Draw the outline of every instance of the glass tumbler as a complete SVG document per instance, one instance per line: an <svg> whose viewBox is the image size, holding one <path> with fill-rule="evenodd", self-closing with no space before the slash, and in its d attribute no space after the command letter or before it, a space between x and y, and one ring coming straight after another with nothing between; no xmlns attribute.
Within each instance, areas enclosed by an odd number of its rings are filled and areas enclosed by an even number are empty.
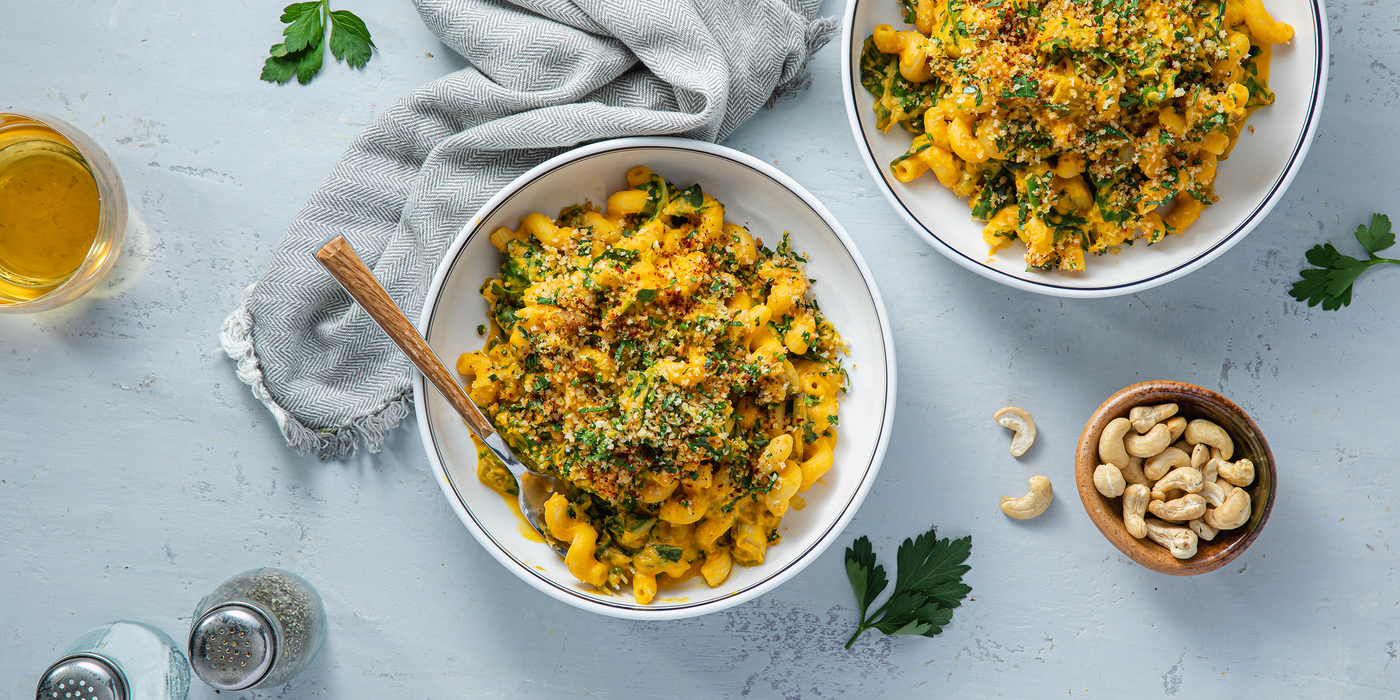
<svg viewBox="0 0 1400 700"><path fill-rule="evenodd" d="M74 300L90 290L111 269L121 250L127 223L127 197L118 173L102 149L87 135L62 119L36 112L0 111L0 313L29 313L50 309ZM89 246L87 230L93 229Z"/></svg>

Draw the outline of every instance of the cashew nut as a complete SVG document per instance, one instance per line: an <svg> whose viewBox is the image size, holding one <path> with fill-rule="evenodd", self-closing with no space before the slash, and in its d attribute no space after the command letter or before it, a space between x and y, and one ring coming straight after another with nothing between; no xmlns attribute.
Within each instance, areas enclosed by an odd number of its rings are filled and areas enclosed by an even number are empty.
<svg viewBox="0 0 1400 700"><path fill-rule="evenodd" d="M1015 457L1020 457L1031 447L1036 436L1036 427L1030 414L1019 407L1009 406L1001 409L994 414L995 420L1001 425L1016 431L1010 444L1010 452Z"/></svg>
<svg viewBox="0 0 1400 700"><path fill-rule="evenodd" d="M1164 423L1170 431L1171 437L1170 442L1174 442L1182 437L1188 426L1187 420L1183 417L1178 416L1168 420Z"/></svg>
<svg viewBox="0 0 1400 700"><path fill-rule="evenodd" d="M1204 443L1219 450L1221 458L1228 461L1233 455L1234 449L1233 441L1223 428L1210 421L1202 419L1197 419L1190 422L1185 431L1185 438L1187 442L1193 445Z"/></svg>
<svg viewBox="0 0 1400 700"><path fill-rule="evenodd" d="M1149 481L1144 473L1142 466L1143 462L1143 458L1130 456L1128 460L1128 464L1126 468L1122 468L1120 471L1126 483L1131 484L1142 484L1147 485Z"/></svg>
<svg viewBox="0 0 1400 700"><path fill-rule="evenodd" d="M1197 534L1199 538L1208 541L1212 541L1219 532L1200 519L1193 519L1188 524L1191 529Z"/></svg>
<svg viewBox="0 0 1400 700"><path fill-rule="evenodd" d="M1148 509L1152 514L1164 520L1175 521L1187 521L1199 518L1207 513L1207 503L1202 497L1196 494L1189 494L1183 497L1168 501L1153 500L1149 502Z"/></svg>
<svg viewBox="0 0 1400 700"><path fill-rule="evenodd" d="M1123 440L1125 449L1128 454L1145 458L1154 456L1160 453L1169 446L1172 440L1169 428L1163 424L1157 424L1145 435L1128 434Z"/></svg>
<svg viewBox="0 0 1400 700"><path fill-rule="evenodd" d="M1224 460L1216 461L1219 477L1232 484L1241 487L1250 485L1255 480L1255 467L1248 458L1242 458L1234 463Z"/></svg>
<svg viewBox="0 0 1400 700"><path fill-rule="evenodd" d="M1186 528L1172 526L1157 520L1145 520L1148 538L1169 550L1173 557L1180 559L1188 559L1196 554L1198 538L1195 532Z"/></svg>
<svg viewBox="0 0 1400 700"><path fill-rule="evenodd" d="M1172 417L1177 413L1178 407L1176 403L1169 403L1156 406L1143 406L1135 407L1130 410L1129 417L1134 429L1140 434L1145 434L1158 423Z"/></svg>
<svg viewBox="0 0 1400 700"><path fill-rule="evenodd" d="M1184 439L1179 439L1173 442L1171 446L1181 450L1189 455L1192 451L1192 446L1187 443Z"/></svg>
<svg viewBox="0 0 1400 700"><path fill-rule="evenodd" d="M1140 540L1147 535L1144 518L1150 499L1150 493L1146 485L1134 484L1126 487L1123 497L1123 522L1130 535Z"/></svg>
<svg viewBox="0 0 1400 700"><path fill-rule="evenodd" d="M1199 470L1211 460L1210 446L1203 444L1196 444L1190 453L1191 459L1191 466Z"/></svg>
<svg viewBox="0 0 1400 700"><path fill-rule="evenodd" d="M1184 452L1173 447L1169 447L1144 461L1144 471L1147 478L1153 481L1160 479L1172 469L1190 466L1190 457Z"/></svg>
<svg viewBox="0 0 1400 700"><path fill-rule="evenodd" d="M1207 510L1204 519L1207 524L1218 530L1228 530L1240 527L1249 519L1251 512L1250 498L1247 492L1239 488L1234 488L1221 506Z"/></svg>
<svg viewBox="0 0 1400 700"><path fill-rule="evenodd" d="M1221 487L1223 493L1222 502L1227 501L1233 492L1237 490L1244 490L1239 487L1235 486L1224 480L1219 480L1215 483Z"/></svg>
<svg viewBox="0 0 1400 700"><path fill-rule="evenodd" d="M1023 520L1037 517L1047 509L1051 502L1053 494L1050 480L1044 476L1036 475L1029 480L1030 491L1026 496L1019 498L1003 497L1001 501L1001 508L1005 514L1013 518Z"/></svg>
<svg viewBox="0 0 1400 700"><path fill-rule="evenodd" d="M1114 498L1122 495L1125 488L1125 482L1122 472L1116 466L1109 464L1101 464L1095 469L1093 480L1098 491L1107 498Z"/></svg>
<svg viewBox="0 0 1400 700"><path fill-rule="evenodd" d="M1157 500L1166 500L1167 491L1177 489L1184 491L1189 494L1199 493L1203 485L1203 480L1200 471L1188 466L1176 468L1155 483L1152 488L1152 499Z"/></svg>
<svg viewBox="0 0 1400 700"><path fill-rule="evenodd" d="M1121 470L1127 466L1129 456L1125 449L1125 442L1124 437L1131 428L1131 422L1126 418L1117 418L1108 423L1101 434L1099 441L1099 455L1102 462L1114 465Z"/></svg>
<svg viewBox="0 0 1400 700"><path fill-rule="evenodd" d="M1197 493L1212 507L1219 507L1225 500L1228 495L1227 490L1218 483L1211 481L1203 481L1201 490Z"/></svg>
<svg viewBox="0 0 1400 700"><path fill-rule="evenodd" d="M1212 456L1201 469L1204 481L1209 482L1216 482L1218 478L1218 458ZM1212 450L1212 455L1216 452Z"/></svg>

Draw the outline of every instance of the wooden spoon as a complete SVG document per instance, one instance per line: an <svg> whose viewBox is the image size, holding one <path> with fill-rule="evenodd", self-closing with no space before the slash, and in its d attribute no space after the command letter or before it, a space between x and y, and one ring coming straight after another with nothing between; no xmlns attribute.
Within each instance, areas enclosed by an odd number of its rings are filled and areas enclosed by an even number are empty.
<svg viewBox="0 0 1400 700"><path fill-rule="evenodd" d="M543 504L553 493L566 491L556 478L539 472L533 464L527 465L515 454L456 380L454 373L449 370L411 323L343 237L335 236L314 255L331 275L405 354L415 366L461 416L471 430L512 473L518 486L520 509L531 526L562 556L567 554L567 546L551 536L544 520Z"/></svg>

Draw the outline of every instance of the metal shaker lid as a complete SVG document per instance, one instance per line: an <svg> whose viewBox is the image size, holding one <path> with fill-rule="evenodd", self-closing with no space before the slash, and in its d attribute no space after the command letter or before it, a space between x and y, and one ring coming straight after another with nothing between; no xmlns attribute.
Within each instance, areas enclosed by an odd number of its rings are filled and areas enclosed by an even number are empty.
<svg viewBox="0 0 1400 700"><path fill-rule="evenodd" d="M212 608L199 618L192 627L189 640L189 659L194 673L205 683L218 690L240 691L254 687L264 679L271 670L277 655L277 636L272 624L265 615L252 606L236 603L229 603Z"/></svg>
<svg viewBox="0 0 1400 700"><path fill-rule="evenodd" d="M128 689L125 677L115 663L97 654L83 653L70 655L59 660L49 667L41 677L36 692L36 700L128 700Z"/></svg>

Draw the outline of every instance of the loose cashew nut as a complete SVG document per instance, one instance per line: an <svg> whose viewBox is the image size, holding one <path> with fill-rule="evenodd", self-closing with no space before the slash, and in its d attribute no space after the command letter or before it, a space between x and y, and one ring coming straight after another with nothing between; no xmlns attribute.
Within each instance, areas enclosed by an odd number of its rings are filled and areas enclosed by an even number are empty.
<svg viewBox="0 0 1400 700"><path fill-rule="evenodd" d="M1183 417L1174 417L1164 422L1171 434L1171 443L1182 437L1188 426L1187 420Z"/></svg>
<svg viewBox="0 0 1400 700"><path fill-rule="evenodd" d="M1192 451L1192 446L1187 443L1184 439L1179 439L1174 441L1171 446L1181 450L1189 455Z"/></svg>
<svg viewBox="0 0 1400 700"><path fill-rule="evenodd" d="M1211 457L1210 446L1203 444L1196 444L1190 453L1191 457L1191 466L1199 470L1210 461Z"/></svg>
<svg viewBox="0 0 1400 700"><path fill-rule="evenodd" d="M1240 527L1249 519L1251 512L1250 498L1247 492L1239 488L1234 488L1221 506L1207 510L1204 519L1207 524L1218 530L1230 530Z"/></svg>
<svg viewBox="0 0 1400 700"><path fill-rule="evenodd" d="M1208 541L1213 540L1219 531L1207 525L1202 519L1195 519L1188 523L1189 527L1197 534L1199 538Z"/></svg>
<svg viewBox="0 0 1400 700"><path fill-rule="evenodd" d="M1196 494L1189 494L1183 497L1168 501L1153 500L1149 502L1148 509L1152 514L1164 520L1175 521L1187 521L1199 518L1207 513L1207 503L1202 497Z"/></svg>
<svg viewBox="0 0 1400 700"><path fill-rule="evenodd" d="M1177 413L1178 407L1176 403L1169 403L1156 406L1143 406L1135 407L1130 410L1129 417L1134 429L1140 434L1145 434L1158 423L1172 417Z"/></svg>
<svg viewBox="0 0 1400 700"><path fill-rule="evenodd" d="M1227 490L1218 483L1210 481L1203 481L1201 490L1197 493L1212 507L1218 507L1222 505L1228 495Z"/></svg>
<svg viewBox="0 0 1400 700"><path fill-rule="evenodd" d="M1160 453L1170 445L1172 440L1169 428L1163 424L1157 424L1145 435L1128 434L1123 441L1126 452L1131 455L1145 458L1154 456Z"/></svg>
<svg viewBox="0 0 1400 700"><path fill-rule="evenodd" d="M1127 466L1129 456L1126 450L1124 437L1131 428L1131 422L1126 418L1117 418L1108 423L1101 434L1099 441L1099 455L1102 462L1114 465L1121 470Z"/></svg>
<svg viewBox="0 0 1400 700"><path fill-rule="evenodd" d="M1157 500L1166 500L1167 490L1178 489L1189 494L1199 493L1203 485L1203 480L1200 471L1188 466L1176 468L1155 483L1152 488L1152 499Z"/></svg>
<svg viewBox="0 0 1400 700"><path fill-rule="evenodd" d="M1030 414L1019 407L1009 406L1001 409L994 414L995 420L1001 425L1015 431L1010 447L1011 454L1015 457L1020 457L1031 447L1036 436L1036 427Z"/></svg>
<svg viewBox="0 0 1400 700"><path fill-rule="evenodd" d="M1142 469L1143 459L1139 457L1135 457L1129 456L1127 467L1120 470L1125 482L1129 484L1142 484L1146 485L1150 483Z"/></svg>
<svg viewBox="0 0 1400 700"><path fill-rule="evenodd" d="M1109 464L1101 464L1095 469L1093 480L1098 491L1106 497L1113 498L1123 495L1126 486L1123 474L1116 466Z"/></svg>
<svg viewBox="0 0 1400 700"><path fill-rule="evenodd" d="M1144 462L1144 471L1147 478L1152 481L1160 479L1172 469L1190 466L1190 457L1184 452L1173 447L1169 447L1159 453L1149 458Z"/></svg>
<svg viewBox="0 0 1400 700"><path fill-rule="evenodd" d="M1034 518L1043 513L1051 503L1053 494L1050 480L1044 476L1036 475L1029 480L1030 491L1026 496L1019 498L1003 497L1001 501L1001 508L1005 514L1013 518L1022 520Z"/></svg>
<svg viewBox="0 0 1400 700"><path fill-rule="evenodd" d="M1130 535L1137 539L1141 539L1146 536L1146 528L1144 518L1150 499L1150 493L1146 485L1132 484L1125 489L1123 497L1123 522Z"/></svg>
<svg viewBox="0 0 1400 700"><path fill-rule="evenodd" d="M1219 477L1236 486L1241 487L1251 485L1255 478L1255 467L1248 458L1242 458L1234 463L1224 460L1216 461Z"/></svg>
<svg viewBox="0 0 1400 700"><path fill-rule="evenodd" d="M1221 458L1228 461L1233 455L1234 447L1233 441L1223 428L1210 421L1202 419L1197 419L1190 422L1185 431L1185 438L1187 442L1193 445L1204 443L1219 450Z"/></svg>
<svg viewBox="0 0 1400 700"><path fill-rule="evenodd" d="M1180 527L1174 527L1157 520L1146 520L1147 536L1153 541L1169 550L1173 557L1180 559L1188 559L1196 554L1197 549L1198 537L1192 530Z"/></svg>

